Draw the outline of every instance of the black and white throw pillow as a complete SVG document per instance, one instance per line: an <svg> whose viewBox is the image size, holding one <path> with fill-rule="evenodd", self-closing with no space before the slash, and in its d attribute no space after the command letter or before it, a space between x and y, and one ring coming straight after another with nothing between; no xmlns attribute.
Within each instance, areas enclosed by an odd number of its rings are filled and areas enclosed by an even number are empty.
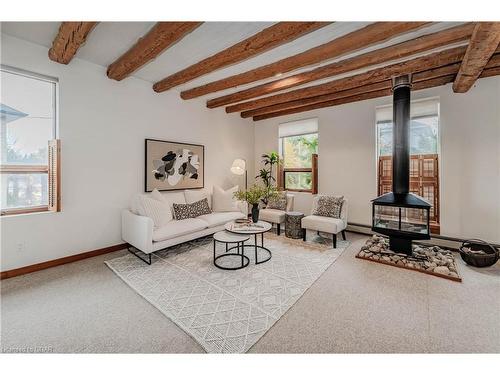
<svg viewBox="0 0 500 375"><path fill-rule="evenodd" d="M317 203L313 215L337 218L340 219L341 211L344 198L343 196L328 196L327 195L318 197Z"/></svg>
<svg viewBox="0 0 500 375"><path fill-rule="evenodd" d="M286 211L287 205L287 196L286 191L282 191L284 192L279 192L277 196L273 198L270 199L266 208Z"/></svg>
<svg viewBox="0 0 500 375"><path fill-rule="evenodd" d="M188 204L183 204L173 203L173 208L174 216L176 220L182 220L187 219L193 217L191 216L190 205Z"/></svg>
<svg viewBox="0 0 500 375"><path fill-rule="evenodd" d="M201 215L210 214L211 210L209 206L207 198L198 201L190 204L183 204L173 203L173 207L174 215L176 220L182 220L190 218L194 218Z"/></svg>
<svg viewBox="0 0 500 375"><path fill-rule="evenodd" d="M212 212L209 206L207 197L193 203L189 204L190 207L191 217L197 217L203 215L209 214Z"/></svg>

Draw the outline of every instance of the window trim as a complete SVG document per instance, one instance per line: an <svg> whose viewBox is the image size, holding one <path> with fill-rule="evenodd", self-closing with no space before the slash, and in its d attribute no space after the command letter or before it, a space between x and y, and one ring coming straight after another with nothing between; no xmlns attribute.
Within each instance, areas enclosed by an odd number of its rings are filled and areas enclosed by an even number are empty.
<svg viewBox="0 0 500 375"><path fill-rule="evenodd" d="M317 176L318 174L317 163L312 159L317 158L318 153L313 153L311 160L311 168L285 168L280 164L278 172L280 174L279 183L279 188L287 191L294 192L302 192L316 194L318 189L317 188ZM312 180L311 183L311 189L294 189L286 188L286 172L307 172L311 173ZM319 131L314 132L309 132L287 136L279 137L280 152L280 156L284 161L284 139L287 138L297 137L309 135L317 135L319 140Z"/></svg>
<svg viewBox="0 0 500 375"><path fill-rule="evenodd" d="M30 71L3 64L0 64L0 71L6 72L10 74L16 75L47 82L52 84L52 111L54 118L52 126L52 138L47 141L58 139L59 129L59 79L55 77L50 76ZM27 165L5 164L0 165L0 174L8 173L11 174L45 174L49 175L49 160L47 160L47 164L33 165ZM21 207L1 209L0 216L8 216L20 214L46 212L50 211L48 203L47 205Z"/></svg>

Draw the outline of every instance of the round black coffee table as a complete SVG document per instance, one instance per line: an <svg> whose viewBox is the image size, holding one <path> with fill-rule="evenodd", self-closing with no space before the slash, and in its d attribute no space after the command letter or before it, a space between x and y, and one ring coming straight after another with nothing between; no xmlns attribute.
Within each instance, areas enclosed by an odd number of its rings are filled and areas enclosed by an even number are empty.
<svg viewBox="0 0 500 375"><path fill-rule="evenodd" d="M225 228L228 232L241 235L254 235L254 244L243 244L243 247L253 247L255 252L255 264L260 264L268 261L271 259L272 255L270 250L264 246L264 233L271 230L272 226L269 222L259 221L256 223L249 223L249 225L245 225L237 224L234 222L230 222L225 225ZM269 255L265 259L258 261L258 255L259 249L264 251ZM260 234L261 236L261 245L258 245L258 240L257 236Z"/></svg>
<svg viewBox="0 0 500 375"><path fill-rule="evenodd" d="M226 231L221 231L213 234L213 247L214 257L213 262L216 267L220 269L227 270L236 270L244 268L249 265L250 261L248 257L244 255L244 242L248 240L251 237L243 235L231 233ZM222 266L217 263L217 260L226 257L236 257L241 259L241 266L230 267L228 266ZM220 255L216 256L216 246L217 242L225 243L225 253ZM238 249L236 253L229 252L234 249ZM229 247L229 245L237 244L234 246Z"/></svg>

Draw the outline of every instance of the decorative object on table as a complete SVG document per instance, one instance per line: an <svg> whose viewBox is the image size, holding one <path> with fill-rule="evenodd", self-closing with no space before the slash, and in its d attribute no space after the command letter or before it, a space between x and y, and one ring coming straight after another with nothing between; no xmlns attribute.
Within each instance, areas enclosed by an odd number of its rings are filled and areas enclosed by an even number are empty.
<svg viewBox="0 0 500 375"><path fill-rule="evenodd" d="M303 234L302 232L301 221L304 216L304 214L300 212L285 212L285 233L286 237L294 239L298 239L302 238Z"/></svg>
<svg viewBox="0 0 500 375"><path fill-rule="evenodd" d="M232 164L231 168L230 169L233 174L237 175L241 175L245 174L245 190L249 189L248 188L248 175L246 167L246 160L244 159L235 159Z"/></svg>
<svg viewBox="0 0 500 375"><path fill-rule="evenodd" d="M273 191L275 190L274 183L276 180L273 174L273 167L274 165L278 166L281 162L279 155L277 152L274 151L267 154L262 154L262 162L265 167L259 171L259 175L255 178L260 178L268 192L266 194L262 199L263 205L267 205L269 200L272 196Z"/></svg>
<svg viewBox="0 0 500 375"><path fill-rule="evenodd" d="M271 327L295 304L314 283L341 255L344 248L333 250L324 245L297 241L267 232L265 236L266 246L273 251L273 258L265 264L265 272L261 266L254 266L254 252L245 247L245 255L249 257L251 264L242 271L214 271L211 238L205 238L178 245L172 249L159 251L154 256L154 267L149 267L130 254L105 261L106 265L132 289L162 313L165 319L169 319L195 340L208 353L245 353L268 332ZM221 264L227 263L221 259Z"/></svg>
<svg viewBox="0 0 500 375"><path fill-rule="evenodd" d="M470 239L464 241L459 249L460 254L462 259L468 264L475 267L488 267L493 265L497 262L500 257L500 250L496 248L488 242L478 239Z"/></svg>
<svg viewBox="0 0 500 375"><path fill-rule="evenodd" d="M412 252L411 256L402 252L398 253L390 249L389 239L374 234L361 248L355 258L381 263L400 268L408 269L459 282L463 281L458 272L457 266L453 252L436 246L424 246L413 244Z"/></svg>
<svg viewBox="0 0 500 375"><path fill-rule="evenodd" d="M237 224L249 224L251 221L247 218L243 219L237 219L233 221Z"/></svg>
<svg viewBox="0 0 500 375"><path fill-rule="evenodd" d="M221 231L213 234L213 263L217 268L225 270L236 270L244 268L248 266L250 262L250 259L244 255L244 242L248 241L250 237L247 235L236 234L225 231ZM220 255L216 256L217 243L221 243L225 244L225 253ZM226 261L231 258L236 258L238 263L236 265L228 264L221 264L217 261L221 259ZM230 252L236 248L236 253Z"/></svg>
<svg viewBox="0 0 500 375"><path fill-rule="evenodd" d="M318 197L317 203L315 206L313 211L313 215L323 216L327 217L331 217L339 219L341 211L344 198L343 196L338 196L322 195Z"/></svg>
<svg viewBox="0 0 500 375"><path fill-rule="evenodd" d="M254 244L244 244L243 247L250 247L254 249L255 260L255 264L260 264L266 262L270 260L272 256L271 252L268 248L264 246L264 233L269 231L272 227L272 225L266 222L260 221L256 223L242 224L238 224L231 222L225 224L225 230L232 233L239 234L246 234L254 235ZM260 249L264 251L268 254L268 257L260 261L258 254ZM257 237L260 233L261 237L261 243L259 246Z"/></svg>
<svg viewBox="0 0 500 375"><path fill-rule="evenodd" d="M259 203L265 196L269 196L273 197L277 194L275 189L271 189L255 184L245 191L240 190L234 193L234 197L238 200L245 201L252 206L252 218L253 222L257 222L259 218Z"/></svg>
<svg viewBox="0 0 500 375"><path fill-rule="evenodd" d="M174 142L150 139L145 139L145 191L149 192L156 188L161 191L188 189L196 189L204 187L204 146L200 145Z"/></svg>

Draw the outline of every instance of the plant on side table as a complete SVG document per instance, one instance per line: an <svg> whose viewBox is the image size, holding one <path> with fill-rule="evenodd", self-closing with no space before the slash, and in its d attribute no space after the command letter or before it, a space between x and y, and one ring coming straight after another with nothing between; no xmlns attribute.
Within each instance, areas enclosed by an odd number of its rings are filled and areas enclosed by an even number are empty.
<svg viewBox="0 0 500 375"><path fill-rule="evenodd" d="M269 199L278 195L277 190L273 187L265 187L255 184L246 191L239 190L233 194L235 198L241 201L245 201L252 206L252 220L255 224L259 219L259 204L262 199L266 197Z"/></svg>

